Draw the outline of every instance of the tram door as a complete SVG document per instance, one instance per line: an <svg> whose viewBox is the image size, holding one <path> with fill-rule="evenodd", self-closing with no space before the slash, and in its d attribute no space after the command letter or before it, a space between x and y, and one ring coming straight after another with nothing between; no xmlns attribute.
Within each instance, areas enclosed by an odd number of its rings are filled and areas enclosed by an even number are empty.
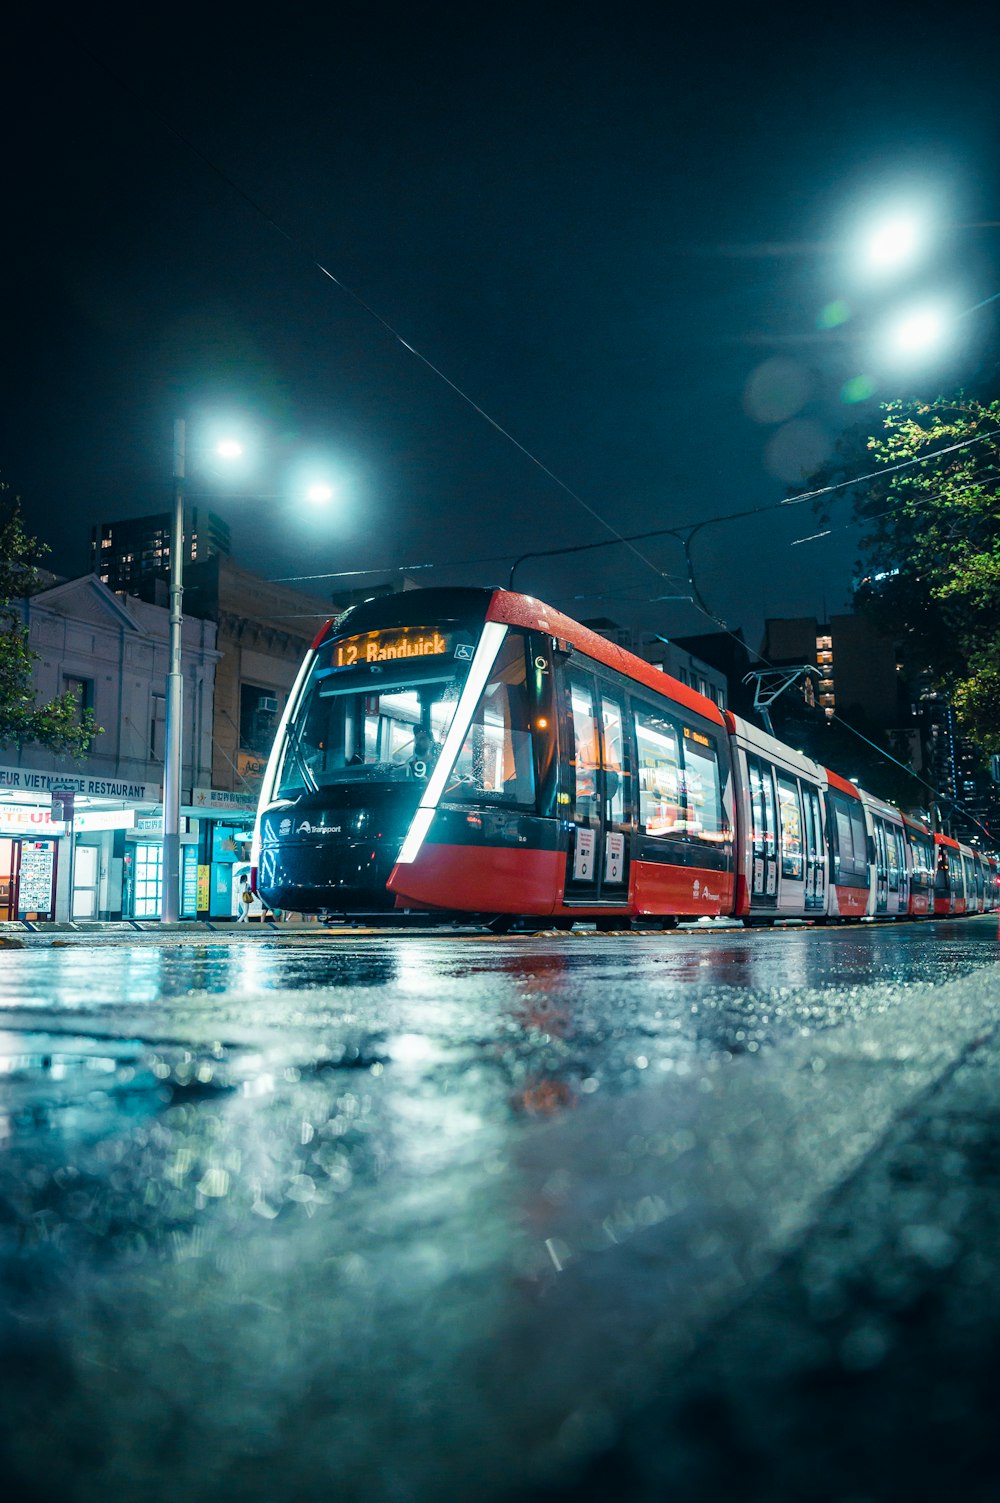
<svg viewBox="0 0 1000 1503"><path fill-rule="evenodd" d="M876 889L875 911L877 915L885 915L888 910L888 897L889 891L887 846L885 825L882 820L875 818L873 822L874 826Z"/></svg>
<svg viewBox="0 0 1000 1503"><path fill-rule="evenodd" d="M778 877L775 794L771 766L755 756L747 756L749 781L751 828L751 897L754 907L776 906Z"/></svg>
<svg viewBox="0 0 1000 1503"><path fill-rule="evenodd" d="M819 792L814 788L803 785L802 790L804 811L806 872L805 891L805 910L810 911L824 911L826 902L825 889L826 866Z"/></svg>
<svg viewBox="0 0 1000 1503"><path fill-rule="evenodd" d="M902 830L894 825L887 824L886 829L888 874L890 897L889 911L895 916L904 915L909 911L909 881L906 867L905 850Z"/></svg>
<svg viewBox="0 0 1000 1503"><path fill-rule="evenodd" d="M570 768L572 786L569 791L572 828L567 857L565 896L568 903L627 904L629 883L629 838L633 817L631 781L623 700L601 688L592 676L571 671L568 677L573 746Z"/></svg>

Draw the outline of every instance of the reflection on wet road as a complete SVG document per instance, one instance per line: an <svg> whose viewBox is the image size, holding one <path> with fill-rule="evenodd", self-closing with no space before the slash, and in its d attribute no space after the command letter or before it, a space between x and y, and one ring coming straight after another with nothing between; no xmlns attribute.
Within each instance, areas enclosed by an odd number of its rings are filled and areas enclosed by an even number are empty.
<svg viewBox="0 0 1000 1503"><path fill-rule="evenodd" d="M68 1498L90 1497L68 1440L47 1450L29 1414L53 1408L62 1435L90 1437L92 1495L210 1497L222 1474L245 1497L274 1496L274 1467L297 1467L301 1488L318 1487L344 1446L341 1496L432 1496L440 1459L427 1427L447 1422L453 1435L452 1496L474 1495L480 1456L495 1448L499 1488L512 1432L543 1474L556 1431L575 1413L570 1370L550 1382L551 1400L498 1418L495 1374L524 1344L516 1336L570 1253L552 1226L589 1197L610 1204L595 1220L605 1248L690 1207L691 1188L671 1191L671 1169L698 1139L690 1104L724 1078L750 1082L765 1063L849 1023L885 1024L905 1040L908 997L997 964L996 919L879 929L486 939L417 936L211 946L35 949L0 956L0 1268L9 1291L0 1334L29 1356L30 1380L0 1393L27 1421L10 1439L13 1461ZM643 1099L686 1103L677 1120L629 1147L582 1192L579 1162L547 1163L559 1125L638 1092ZM661 1165L657 1191L616 1203L612 1175L643 1157ZM172 1424L181 1438L166 1485L155 1450ZM210 1437L199 1466L187 1451L195 1433Z"/></svg>

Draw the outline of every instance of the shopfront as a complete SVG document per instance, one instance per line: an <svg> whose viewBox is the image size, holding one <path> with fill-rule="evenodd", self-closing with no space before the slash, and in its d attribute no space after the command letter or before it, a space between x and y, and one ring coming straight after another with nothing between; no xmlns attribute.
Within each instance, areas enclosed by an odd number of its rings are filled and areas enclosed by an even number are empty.
<svg viewBox="0 0 1000 1503"><path fill-rule="evenodd" d="M51 919L55 916L59 853L65 832L64 825L53 821L49 808L27 806L11 807L0 804L0 922Z"/></svg>
<svg viewBox="0 0 1000 1503"><path fill-rule="evenodd" d="M0 922L49 921L156 920L162 913L163 852L160 786L0 765ZM182 919L237 917L238 876L247 872L257 796L198 787L181 805Z"/></svg>
<svg viewBox="0 0 1000 1503"><path fill-rule="evenodd" d="M143 821L153 821L161 838L160 786L62 772L38 771L25 767L0 766L0 922L119 919L130 916L125 902L130 833Z"/></svg>
<svg viewBox="0 0 1000 1503"><path fill-rule="evenodd" d="M139 816L134 826L125 833L122 847L123 867L123 886L122 899L124 916L139 920L160 918L162 910L163 882L163 859L162 814ZM198 912L198 848L200 821L188 818L181 818L181 898L180 915L182 919L195 919Z"/></svg>
<svg viewBox="0 0 1000 1503"><path fill-rule="evenodd" d="M239 876L249 871L249 857L257 800L256 793L233 793L222 790L202 788L194 790L191 812L197 814L200 831L198 847L198 915L207 918L237 918L239 911L238 892Z"/></svg>

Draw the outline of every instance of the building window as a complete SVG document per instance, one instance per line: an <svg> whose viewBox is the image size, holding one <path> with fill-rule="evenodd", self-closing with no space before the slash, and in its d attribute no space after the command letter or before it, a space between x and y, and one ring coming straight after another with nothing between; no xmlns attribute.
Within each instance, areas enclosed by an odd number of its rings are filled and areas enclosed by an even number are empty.
<svg viewBox="0 0 1000 1503"><path fill-rule="evenodd" d="M63 692L75 695L78 705L78 710L76 716L77 724L81 721L85 711L93 709L94 682L90 679L72 675L63 675Z"/></svg>
<svg viewBox="0 0 1000 1503"><path fill-rule="evenodd" d="M264 758L270 752L278 716L278 696L275 690L243 683L240 688L240 749L253 753Z"/></svg>
<svg viewBox="0 0 1000 1503"><path fill-rule="evenodd" d="M152 761L162 763L165 758L165 737L166 699L164 695L154 693L151 697L150 740L150 757Z"/></svg>

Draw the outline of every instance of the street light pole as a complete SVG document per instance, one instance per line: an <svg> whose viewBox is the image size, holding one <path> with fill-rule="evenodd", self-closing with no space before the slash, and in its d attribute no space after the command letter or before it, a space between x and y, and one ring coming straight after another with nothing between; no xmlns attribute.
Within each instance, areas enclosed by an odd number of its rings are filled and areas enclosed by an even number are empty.
<svg viewBox="0 0 1000 1503"><path fill-rule="evenodd" d="M174 424L173 478L174 482L174 510L170 546L169 666L166 684L166 705L163 804L162 922L176 922L180 917L180 787L182 771L183 672L182 668L184 513L185 453L185 421L179 418Z"/></svg>

